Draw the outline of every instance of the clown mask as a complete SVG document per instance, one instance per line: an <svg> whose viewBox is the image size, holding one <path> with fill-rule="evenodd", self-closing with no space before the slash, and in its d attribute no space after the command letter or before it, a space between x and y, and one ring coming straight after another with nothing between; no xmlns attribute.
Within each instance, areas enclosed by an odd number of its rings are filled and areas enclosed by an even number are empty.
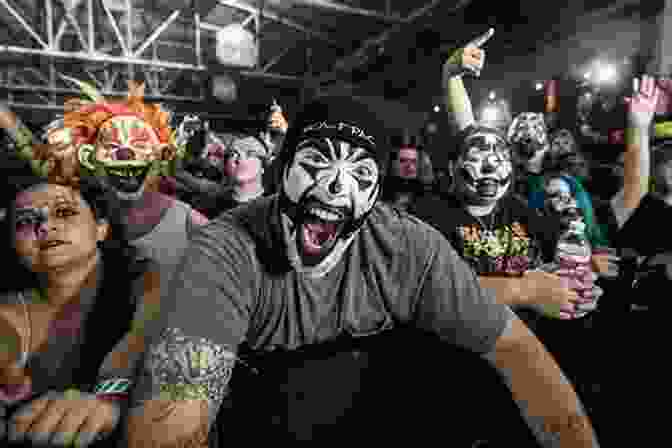
<svg viewBox="0 0 672 448"><path fill-rule="evenodd" d="M563 129L553 134L550 139L550 148L548 154L552 164L557 168L577 178L584 178L588 177L588 168L586 160L578 150L576 141L570 131Z"/></svg>
<svg viewBox="0 0 672 448"><path fill-rule="evenodd" d="M496 134L488 132L478 132L466 138L464 148L455 165L456 172L455 174L456 182L466 200L473 205L490 205L496 203L507 191L511 183L513 169L509 150L504 139Z"/></svg>
<svg viewBox="0 0 672 448"><path fill-rule="evenodd" d="M143 194L147 177L154 162L160 161L163 157L163 149L169 145L161 144L155 131L140 118L133 116L116 116L103 123L98 132L98 137L95 147L88 145L80 146L80 160L84 166L101 174L122 200L138 200Z"/></svg>
<svg viewBox="0 0 672 448"><path fill-rule="evenodd" d="M547 181L545 188L545 211L551 216L553 216L560 220L566 228L570 223L581 219L582 217L575 197L571 190L569 183L560 177L555 177Z"/></svg>
<svg viewBox="0 0 672 448"><path fill-rule="evenodd" d="M528 168L539 165L549 147L548 141L547 128L542 113L520 113L510 125L508 133L508 139L514 150L514 154L523 164L528 166Z"/></svg>
<svg viewBox="0 0 672 448"><path fill-rule="evenodd" d="M370 151L337 138L312 138L300 142L293 158L284 171L282 191L286 205L281 209L283 229L290 260L296 269L318 276L326 273L335 265L349 245L358 229L375 204L380 190L378 166Z"/></svg>

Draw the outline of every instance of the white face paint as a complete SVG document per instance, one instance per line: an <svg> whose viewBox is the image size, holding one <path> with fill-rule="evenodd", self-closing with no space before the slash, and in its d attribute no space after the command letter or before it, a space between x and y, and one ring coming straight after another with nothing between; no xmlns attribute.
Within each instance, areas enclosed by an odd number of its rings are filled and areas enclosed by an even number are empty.
<svg viewBox="0 0 672 448"><path fill-rule="evenodd" d="M480 133L469 137L466 144L466 149L459 157L456 165L458 169L456 177L467 199L475 205L490 205L498 201L507 191L511 183L513 169L509 150L504 141L493 134L487 133Z"/></svg>
<svg viewBox="0 0 672 448"><path fill-rule="evenodd" d="M314 199L328 208L338 210L344 215L340 218L358 219L372 208L377 198L379 172L377 164L366 149L351 146L348 142L326 138L318 140L314 139L301 143L292 163L286 172L283 186L288 197L296 204Z"/></svg>
<svg viewBox="0 0 672 448"><path fill-rule="evenodd" d="M547 129L544 119L543 114L526 112L518 115L511 124L508 131L508 140L513 146L514 150L514 154L525 167L530 171L536 172L540 171L540 166L544 156L549 148Z"/></svg>
<svg viewBox="0 0 672 448"><path fill-rule="evenodd" d="M545 208L552 214L568 221L575 219L579 216L577 202L572 192L569 184L561 178L553 178L546 183L545 190Z"/></svg>
<svg viewBox="0 0 672 448"><path fill-rule="evenodd" d="M286 169L283 181L283 190L288 199L297 206L298 215L296 219L301 221L288 226L290 219L285 215L285 234L291 255L301 258L292 261L295 265L312 266L323 272L325 264L333 267L351 240L345 241L340 236L346 225L361 218L373 208L377 199L379 190L379 170L376 162L367 150L338 139L322 138L306 140L300 143L292 162Z"/></svg>

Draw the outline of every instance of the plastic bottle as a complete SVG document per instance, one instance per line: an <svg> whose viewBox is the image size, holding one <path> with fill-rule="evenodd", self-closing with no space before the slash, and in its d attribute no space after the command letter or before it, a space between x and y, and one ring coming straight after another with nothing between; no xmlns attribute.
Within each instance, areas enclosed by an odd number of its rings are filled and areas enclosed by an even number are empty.
<svg viewBox="0 0 672 448"><path fill-rule="evenodd" d="M576 310L573 314L573 318L579 318L585 316L593 308L590 304L597 301L590 298L593 291L594 276L591 265L592 249L585 233L585 224L580 220L570 222L568 229L561 234L557 246L555 261L559 268L558 275L568 279L569 287L573 289L578 293L581 300L585 306L582 311Z"/></svg>
<svg viewBox="0 0 672 448"><path fill-rule="evenodd" d="M279 104L276 99L273 99L273 102L270 107L269 111L270 113L268 119L268 131L272 133L276 133L280 131L279 130L275 128L271 127L272 119L275 114L283 114L283 110L281 106Z"/></svg>

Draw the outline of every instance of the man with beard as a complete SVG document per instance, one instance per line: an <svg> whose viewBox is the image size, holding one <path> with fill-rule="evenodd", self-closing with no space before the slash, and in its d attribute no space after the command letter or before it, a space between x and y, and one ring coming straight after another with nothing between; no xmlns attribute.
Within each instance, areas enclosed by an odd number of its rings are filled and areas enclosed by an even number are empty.
<svg viewBox="0 0 672 448"><path fill-rule="evenodd" d="M351 97L323 97L312 101L298 114L281 154L283 173L280 193L236 208L196 231L158 319L134 393L127 421L127 447L204 447L217 416L224 410L217 422L221 444L251 443L256 435L279 442L295 440L283 427L284 404L275 402L270 390L285 390L292 370L282 363L269 367L246 360L257 371L243 388L246 376L237 368L229 385L236 360L249 356L291 358L300 366L313 349L341 344L357 346L368 340L401 331L402 337L377 346L391 353L393 362L360 391L377 386L386 390L370 410L349 422L360 426L353 432L334 419L316 423L311 443L351 443L355 434L358 442L413 440L428 428L413 420L418 408L408 408L396 399L422 385L407 382L402 373L413 372L415 354L439 365L442 351L429 351L410 337L415 328L428 340L454 344L488 358L508 385L526 420L542 446L597 447L593 431L570 384L533 334L505 305L497 304L491 292L481 288L475 276L440 233L424 223L377 201L381 185L380 142L384 140L384 126L373 110ZM315 388L315 394L339 390L343 377ZM394 406L383 404L393 396Z"/></svg>
<svg viewBox="0 0 672 448"><path fill-rule="evenodd" d="M64 118L51 123L46 132L47 145L29 145L34 140L27 130L22 133L20 155L31 160L34 169L38 174L48 176L53 183L76 183L81 175L96 175L120 198L127 239L138 249L141 257L157 261L161 266L164 280L169 279L187 244L187 234L191 228L208 222L206 218L186 204L147 188L148 184L167 169L181 150L181 141L186 139L180 132L176 133L169 128L169 114L158 105L144 103L144 85L130 82L128 97L124 100L107 100L88 84L68 78L82 89L83 98L66 102ZM10 111L5 110L3 123L19 122Z"/></svg>

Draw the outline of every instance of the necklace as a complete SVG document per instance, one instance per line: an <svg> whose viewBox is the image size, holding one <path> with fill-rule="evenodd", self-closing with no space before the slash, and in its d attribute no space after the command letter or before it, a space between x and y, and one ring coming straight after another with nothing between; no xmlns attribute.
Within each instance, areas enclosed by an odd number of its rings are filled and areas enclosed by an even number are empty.
<svg viewBox="0 0 672 448"><path fill-rule="evenodd" d="M18 291L18 298L21 303L23 307L24 313L24 319L26 326L26 330L27 336L22 344L22 350L21 357L19 361L19 367L23 369L27 365L30 353L32 334L32 325L30 317L30 314L27 303L21 291Z"/></svg>

